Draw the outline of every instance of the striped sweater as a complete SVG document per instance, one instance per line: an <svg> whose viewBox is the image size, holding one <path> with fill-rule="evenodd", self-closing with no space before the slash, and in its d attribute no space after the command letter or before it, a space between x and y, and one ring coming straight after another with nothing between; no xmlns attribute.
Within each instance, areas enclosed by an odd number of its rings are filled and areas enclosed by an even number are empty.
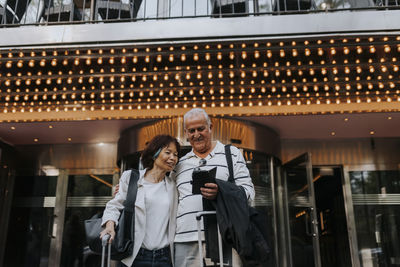
<svg viewBox="0 0 400 267"><path fill-rule="evenodd" d="M201 195L193 195L191 182L192 178L192 173L195 168L199 166L200 158L194 154L193 150L180 159L172 175L176 181L178 192L178 196L177 227L176 231L175 242L189 242L198 240L197 226L197 222L195 218L196 213L203 210L202 204ZM254 188L246 163L241 152L238 148L231 146L235 183L238 185L243 187L249 200L252 201L255 195ZM206 170L217 167L216 178L227 181L229 177L229 173L225 156L225 149L223 144L218 141L212 152L205 158L206 164L200 168Z"/></svg>

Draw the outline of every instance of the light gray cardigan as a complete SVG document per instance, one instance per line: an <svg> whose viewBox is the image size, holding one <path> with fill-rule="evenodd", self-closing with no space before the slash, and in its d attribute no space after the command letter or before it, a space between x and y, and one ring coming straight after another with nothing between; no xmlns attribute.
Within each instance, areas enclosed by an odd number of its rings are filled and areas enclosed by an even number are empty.
<svg viewBox="0 0 400 267"><path fill-rule="evenodd" d="M145 197L143 186L144 176L146 170L140 170L139 172L140 176L138 182L138 188L135 206L135 224L134 247L132 255L122 260L125 265L131 266L141 246L144 239L146 226L146 220ZM102 226L109 220L113 220L117 226L120 211L124 208L124 202L126 198L131 172L130 170L123 172L123 173L120 179L119 186L119 190L115 197L107 203L102 219ZM176 226L177 198L177 191L175 182L170 177L166 176L165 179L168 193L170 200L170 215L168 227L168 240L170 245L172 262L174 261L174 241Z"/></svg>

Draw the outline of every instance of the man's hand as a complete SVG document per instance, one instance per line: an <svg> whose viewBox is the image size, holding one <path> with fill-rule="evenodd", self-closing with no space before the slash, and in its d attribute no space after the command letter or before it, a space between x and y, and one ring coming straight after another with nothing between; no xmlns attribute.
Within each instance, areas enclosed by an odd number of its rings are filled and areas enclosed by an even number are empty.
<svg viewBox="0 0 400 267"><path fill-rule="evenodd" d="M119 185L118 183L115 187L114 193L113 196L114 198L116 195L119 191Z"/></svg>
<svg viewBox="0 0 400 267"><path fill-rule="evenodd" d="M206 183L205 186L200 188L202 196L207 199L209 200L213 200L216 198L218 191L218 185L214 183Z"/></svg>

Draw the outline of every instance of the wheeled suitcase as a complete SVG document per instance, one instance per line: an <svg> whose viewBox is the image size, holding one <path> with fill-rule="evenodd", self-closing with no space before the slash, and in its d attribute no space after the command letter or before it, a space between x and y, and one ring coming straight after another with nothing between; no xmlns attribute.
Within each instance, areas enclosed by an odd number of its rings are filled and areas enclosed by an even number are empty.
<svg viewBox="0 0 400 267"><path fill-rule="evenodd" d="M214 216L216 215L216 211L203 211L201 212L197 212L196 215L197 224L198 238L199 253L200 265L198 266L204 266L204 261L202 244L201 231L201 218L205 216L210 216L208 215ZM222 267L224 266L223 259L223 253L222 240L218 225L217 223L218 241L219 261L219 266Z"/></svg>
<svg viewBox="0 0 400 267"><path fill-rule="evenodd" d="M108 242L110 235L107 234L102 237L102 248L101 263L101 267L105 267L105 265L105 264L107 260L107 264L106 266L109 267L111 266L111 243ZM107 248L107 256L106 253L106 246Z"/></svg>

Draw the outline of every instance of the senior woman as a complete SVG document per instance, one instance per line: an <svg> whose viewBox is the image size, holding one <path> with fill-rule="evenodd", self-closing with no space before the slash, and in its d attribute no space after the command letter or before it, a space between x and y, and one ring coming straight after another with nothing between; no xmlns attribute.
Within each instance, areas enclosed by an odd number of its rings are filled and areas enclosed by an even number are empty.
<svg viewBox="0 0 400 267"><path fill-rule="evenodd" d="M180 146L178 142L175 138L168 135L157 135L148 144L142 154L142 163L145 169L138 172L140 176L137 183L138 187L135 205L135 236L133 254L120 262L129 267L168 267L172 266L173 245L176 223L177 192L175 183L167 174L173 170L178 161L178 153ZM102 219L102 223L105 228L100 234L100 239L106 234L110 235L110 241L111 243L115 235L115 226L118 221L127 194L131 170L123 172L120 180L118 192L113 199L107 203Z"/></svg>

